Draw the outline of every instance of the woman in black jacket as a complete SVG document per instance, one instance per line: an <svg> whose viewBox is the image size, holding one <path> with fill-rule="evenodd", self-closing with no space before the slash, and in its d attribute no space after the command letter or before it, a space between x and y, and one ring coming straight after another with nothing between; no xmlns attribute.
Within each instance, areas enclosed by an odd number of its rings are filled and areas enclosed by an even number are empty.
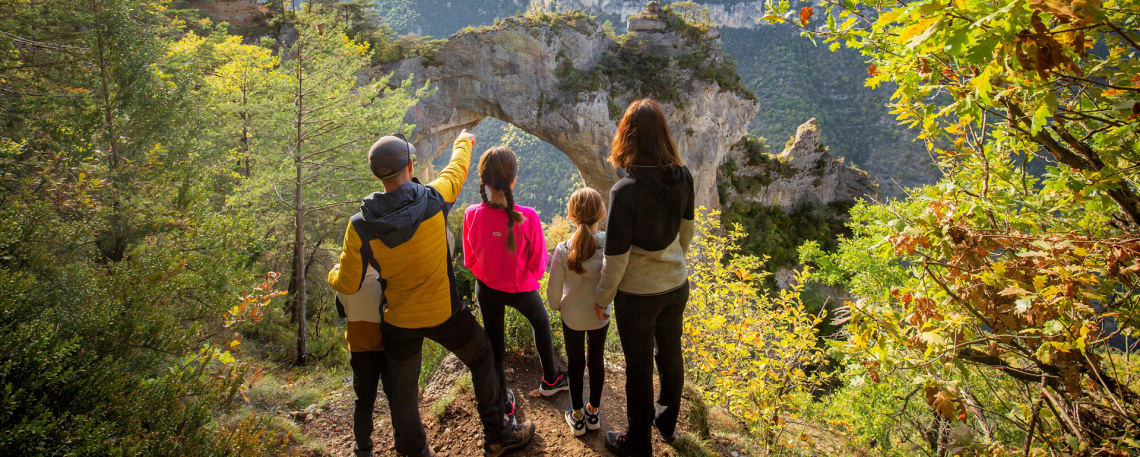
<svg viewBox="0 0 1140 457"><path fill-rule="evenodd" d="M626 433L608 432L605 438L606 447L618 455L652 456L651 426L656 427L666 443L673 440L680 404L684 375L681 341L684 309L689 295L686 257L694 230L694 185L692 176L681 160L663 112L655 101L644 99L633 102L625 111L612 144L610 160L615 167L625 169L628 175L612 187L601 278L596 295L599 309L604 310L612 301L626 363L626 388L629 429ZM660 378L660 393L654 402L652 376L655 357Z"/></svg>

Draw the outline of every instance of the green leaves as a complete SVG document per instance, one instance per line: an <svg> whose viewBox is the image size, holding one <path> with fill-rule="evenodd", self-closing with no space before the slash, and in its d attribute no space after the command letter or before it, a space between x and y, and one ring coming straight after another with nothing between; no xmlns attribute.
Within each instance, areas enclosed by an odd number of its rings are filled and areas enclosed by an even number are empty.
<svg viewBox="0 0 1140 457"><path fill-rule="evenodd" d="M930 407L949 420L967 419L949 385L982 376L997 396L981 409L1029 411L1042 400L1040 390L1084 404L1125 404L1107 389L1134 368L1108 373L1124 361L1096 335L1117 308L1140 312L1140 300L1118 294L1140 287L1140 243L1133 242L1140 226L1136 182L1140 182L1140 115L1132 116L1140 83L1140 50L1117 30L1135 30L1137 0L1065 3L1052 1L1000 2L957 0L950 2L920 1L904 4L832 3L828 12L855 16L859 8L876 11L875 20L838 28L826 38L861 50L874 62L866 84L894 83L893 110L901 124L922 128L921 136L946 173L939 185L909 190L909 198L876 209L860 206L852 210L852 238L843 240L834 255L808 244L801 249L802 257L820 267L819 278L843 285L862 298L849 328L852 338L836 344L850 361L848 372L861 376L871 363L878 370L897 370L924 381ZM1132 433L1125 427L1097 429L1102 441L1075 440L1065 452L1113 450L1113 442ZM1037 413L1038 426L1059 437L1080 435L1058 417ZM1026 437L995 434L989 449L1024 449ZM1106 413L1125 423L1140 414L1135 406L1122 406ZM1045 373L1059 373L1055 381L1040 382ZM1034 167L1042 155L1055 165ZM1135 331L1137 323L1127 322L1125 331ZM1061 438L1048 446L1066 446ZM1029 440L1032 448L1048 447Z"/></svg>

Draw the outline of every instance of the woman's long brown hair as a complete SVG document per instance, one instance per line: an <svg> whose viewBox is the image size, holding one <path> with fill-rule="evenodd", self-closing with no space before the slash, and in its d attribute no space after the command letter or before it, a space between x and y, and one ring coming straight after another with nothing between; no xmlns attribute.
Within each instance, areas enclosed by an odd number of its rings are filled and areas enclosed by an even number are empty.
<svg viewBox="0 0 1140 457"><path fill-rule="evenodd" d="M589 227L600 220L605 214L605 205L601 196L596 190L587 187L575 191L570 197L567 210L569 219L577 225L577 229L572 236L568 252L568 265L571 270L579 274L585 274L583 263L594 255L600 246L590 232Z"/></svg>
<svg viewBox="0 0 1140 457"><path fill-rule="evenodd" d="M499 146L488 149L483 155L480 160L478 169L480 181L480 193L484 204L492 208L505 210L508 214L507 229L507 246L509 250L514 251L516 247L513 231L514 224L522 223L525 219L522 213L516 210L511 185L517 174L517 159L514 153L506 147ZM496 191L503 191L508 204L504 205L493 202L488 198L486 189L489 188Z"/></svg>
<svg viewBox="0 0 1140 457"><path fill-rule="evenodd" d="M662 167L672 165L685 165L677 153L677 147L664 114L659 105L651 99L641 99L631 103L623 115L612 143L609 160L615 167L628 169L632 166Z"/></svg>

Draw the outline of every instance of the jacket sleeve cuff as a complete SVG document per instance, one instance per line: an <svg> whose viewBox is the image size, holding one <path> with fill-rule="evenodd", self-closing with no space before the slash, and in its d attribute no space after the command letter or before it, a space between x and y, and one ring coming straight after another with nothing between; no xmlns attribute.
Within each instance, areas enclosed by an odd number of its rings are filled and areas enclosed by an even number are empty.
<svg viewBox="0 0 1140 457"><path fill-rule="evenodd" d="M686 219L682 219L679 232L679 236L680 246L684 254L688 256L691 244L694 237L695 228L695 224L693 220Z"/></svg>
<svg viewBox="0 0 1140 457"><path fill-rule="evenodd" d="M596 290L596 300L598 305L603 306L607 306L613 302L629 261L629 251L620 255L605 255L599 284Z"/></svg>

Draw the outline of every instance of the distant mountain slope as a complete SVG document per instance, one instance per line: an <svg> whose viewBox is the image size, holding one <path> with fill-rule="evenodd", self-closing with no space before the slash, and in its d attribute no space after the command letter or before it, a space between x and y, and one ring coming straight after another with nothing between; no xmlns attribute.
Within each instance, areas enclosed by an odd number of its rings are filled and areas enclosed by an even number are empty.
<svg viewBox="0 0 1140 457"><path fill-rule="evenodd" d="M937 173L922 144L911 141L914 135L897 125L887 107L891 91L888 86L873 90L864 86L867 65L860 54L850 50L830 51L824 46L817 47L790 27L758 24L755 20L762 14L762 1L714 0L704 2L720 26L726 52L737 60L737 70L742 79L761 101L761 111L749 130L752 134L767 138L769 144L778 147L794 135L796 127L811 118L817 118L824 127L823 143L829 147L832 154L865 170L881 184L880 190L887 197L901 195L900 185L906 187L935 182ZM497 18L516 14L530 6L527 0L374 0L385 9L379 13L390 21L408 21L414 8L414 27L406 26L404 30L444 38L465 27L491 24ZM644 8L647 0L569 0L558 3L565 8L586 8L599 16L599 21L610 21L618 33L624 32L624 19Z"/></svg>

